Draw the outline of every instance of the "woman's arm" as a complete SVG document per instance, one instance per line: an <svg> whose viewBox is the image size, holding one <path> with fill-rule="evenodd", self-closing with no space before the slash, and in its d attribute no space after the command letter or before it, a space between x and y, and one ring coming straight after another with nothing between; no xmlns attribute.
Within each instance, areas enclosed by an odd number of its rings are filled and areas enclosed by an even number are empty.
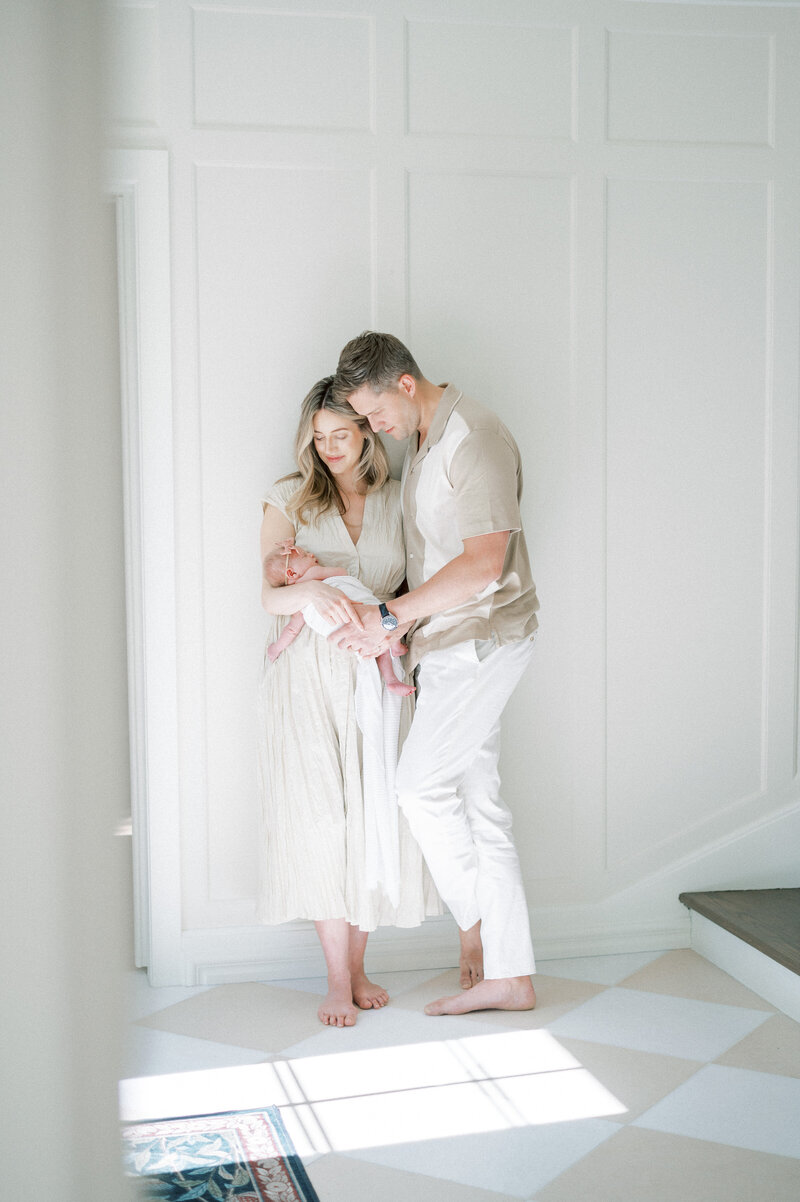
<svg viewBox="0 0 800 1202"><path fill-rule="evenodd" d="M260 532L260 548L262 568L262 586L261 597L262 605L266 612L273 615L295 614L312 601L311 584L320 582L299 583L288 587L273 587L267 580L263 569L264 561L275 549L277 545L287 539L293 539L295 534L294 527L286 516L273 506L266 505Z"/></svg>
<svg viewBox="0 0 800 1202"><path fill-rule="evenodd" d="M343 593L319 580L302 580L288 587L274 587L269 584L263 570L264 561L280 542L294 537L295 531L289 519L273 506L267 504L261 526L260 541L262 569L262 583L261 602L266 612L273 615L283 615L297 613L310 603L332 624L339 625L343 622L354 622L360 630L360 621L352 603Z"/></svg>

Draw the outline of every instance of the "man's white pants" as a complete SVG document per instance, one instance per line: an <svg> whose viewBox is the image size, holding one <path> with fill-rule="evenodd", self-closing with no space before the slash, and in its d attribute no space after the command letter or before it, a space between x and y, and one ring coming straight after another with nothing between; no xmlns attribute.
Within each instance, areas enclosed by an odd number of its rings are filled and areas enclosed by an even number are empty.
<svg viewBox="0 0 800 1202"><path fill-rule="evenodd" d="M498 647L472 640L424 656L418 669L416 712L397 767L398 802L423 853L436 886L462 931L481 921L485 978L494 979L530 975L535 969L528 914L518 857L511 834L512 817L499 795L500 717L531 656L534 647L530 640Z"/></svg>

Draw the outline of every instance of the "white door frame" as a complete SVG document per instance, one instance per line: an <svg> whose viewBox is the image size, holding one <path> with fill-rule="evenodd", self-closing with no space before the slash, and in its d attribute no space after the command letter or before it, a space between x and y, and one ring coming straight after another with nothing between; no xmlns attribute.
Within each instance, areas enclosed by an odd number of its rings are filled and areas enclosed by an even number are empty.
<svg viewBox="0 0 800 1202"><path fill-rule="evenodd" d="M169 209L169 160L165 149L111 150L104 187L116 210L121 379L129 713L134 890L135 961L138 967L148 966L151 984L173 984L181 967L181 922L175 580L174 491Z"/></svg>

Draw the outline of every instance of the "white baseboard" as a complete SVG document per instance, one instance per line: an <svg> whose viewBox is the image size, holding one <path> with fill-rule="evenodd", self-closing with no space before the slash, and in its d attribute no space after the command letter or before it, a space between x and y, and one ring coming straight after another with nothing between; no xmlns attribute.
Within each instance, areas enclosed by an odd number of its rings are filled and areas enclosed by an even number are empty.
<svg viewBox="0 0 800 1202"><path fill-rule="evenodd" d="M278 927L259 927L185 932L183 938L184 971L182 985L214 985L244 982L301 979L326 975L324 957L312 923L298 922ZM457 929L453 920L448 916L427 920L421 927L409 929L381 928L370 936L367 953L367 968L374 972L400 971L418 968L445 968L456 964L458 959Z"/></svg>
<svg viewBox="0 0 800 1202"><path fill-rule="evenodd" d="M260 981L301 979L325 975L324 958L312 923L295 923L276 928L258 927L183 932L182 941L183 968L179 980L151 982L160 985L214 985ZM689 946L689 920L676 922L673 912L661 922L641 924L609 920L603 925L576 922L576 912L572 910L564 913L549 911L545 920L532 916L536 957L538 962L577 957L663 950ZM382 928L370 935L366 965L372 973L457 966L459 945L456 925L450 916L428 919L421 927L410 929Z"/></svg>
<svg viewBox="0 0 800 1202"><path fill-rule="evenodd" d="M796 1021L800 1022L800 977L731 933L697 913L691 912L691 945L694 950Z"/></svg>
<svg viewBox="0 0 800 1202"><path fill-rule="evenodd" d="M541 936L534 941L537 963L568 958L670 950L689 947L690 931L689 922L676 922L671 919L662 923L638 924L634 923L616 924L570 932L563 931Z"/></svg>

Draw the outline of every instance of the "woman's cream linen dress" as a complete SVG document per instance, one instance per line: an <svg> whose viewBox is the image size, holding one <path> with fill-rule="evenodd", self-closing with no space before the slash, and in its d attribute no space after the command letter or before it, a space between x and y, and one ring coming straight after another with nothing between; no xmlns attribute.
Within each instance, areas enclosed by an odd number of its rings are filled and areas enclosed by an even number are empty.
<svg viewBox="0 0 800 1202"><path fill-rule="evenodd" d="M305 626L291 646L271 665L265 655L259 694L260 757L262 796L262 850L258 918L265 923L342 918L368 932L379 925L413 926L442 909L417 846L400 814L400 898L395 909L379 889L371 890L365 884L364 806L362 792L361 735L356 719L354 699L357 660ZM392 597L406 575L398 482L390 479L380 491L367 495L361 535L354 545L338 512L325 513L315 524L295 525L295 540L326 566L340 566L343 574L355 576L380 599ZM264 499L287 516L285 505L299 483L294 479L277 483ZM273 642L288 618L272 617L266 643ZM411 704L404 700L401 740L411 719Z"/></svg>

